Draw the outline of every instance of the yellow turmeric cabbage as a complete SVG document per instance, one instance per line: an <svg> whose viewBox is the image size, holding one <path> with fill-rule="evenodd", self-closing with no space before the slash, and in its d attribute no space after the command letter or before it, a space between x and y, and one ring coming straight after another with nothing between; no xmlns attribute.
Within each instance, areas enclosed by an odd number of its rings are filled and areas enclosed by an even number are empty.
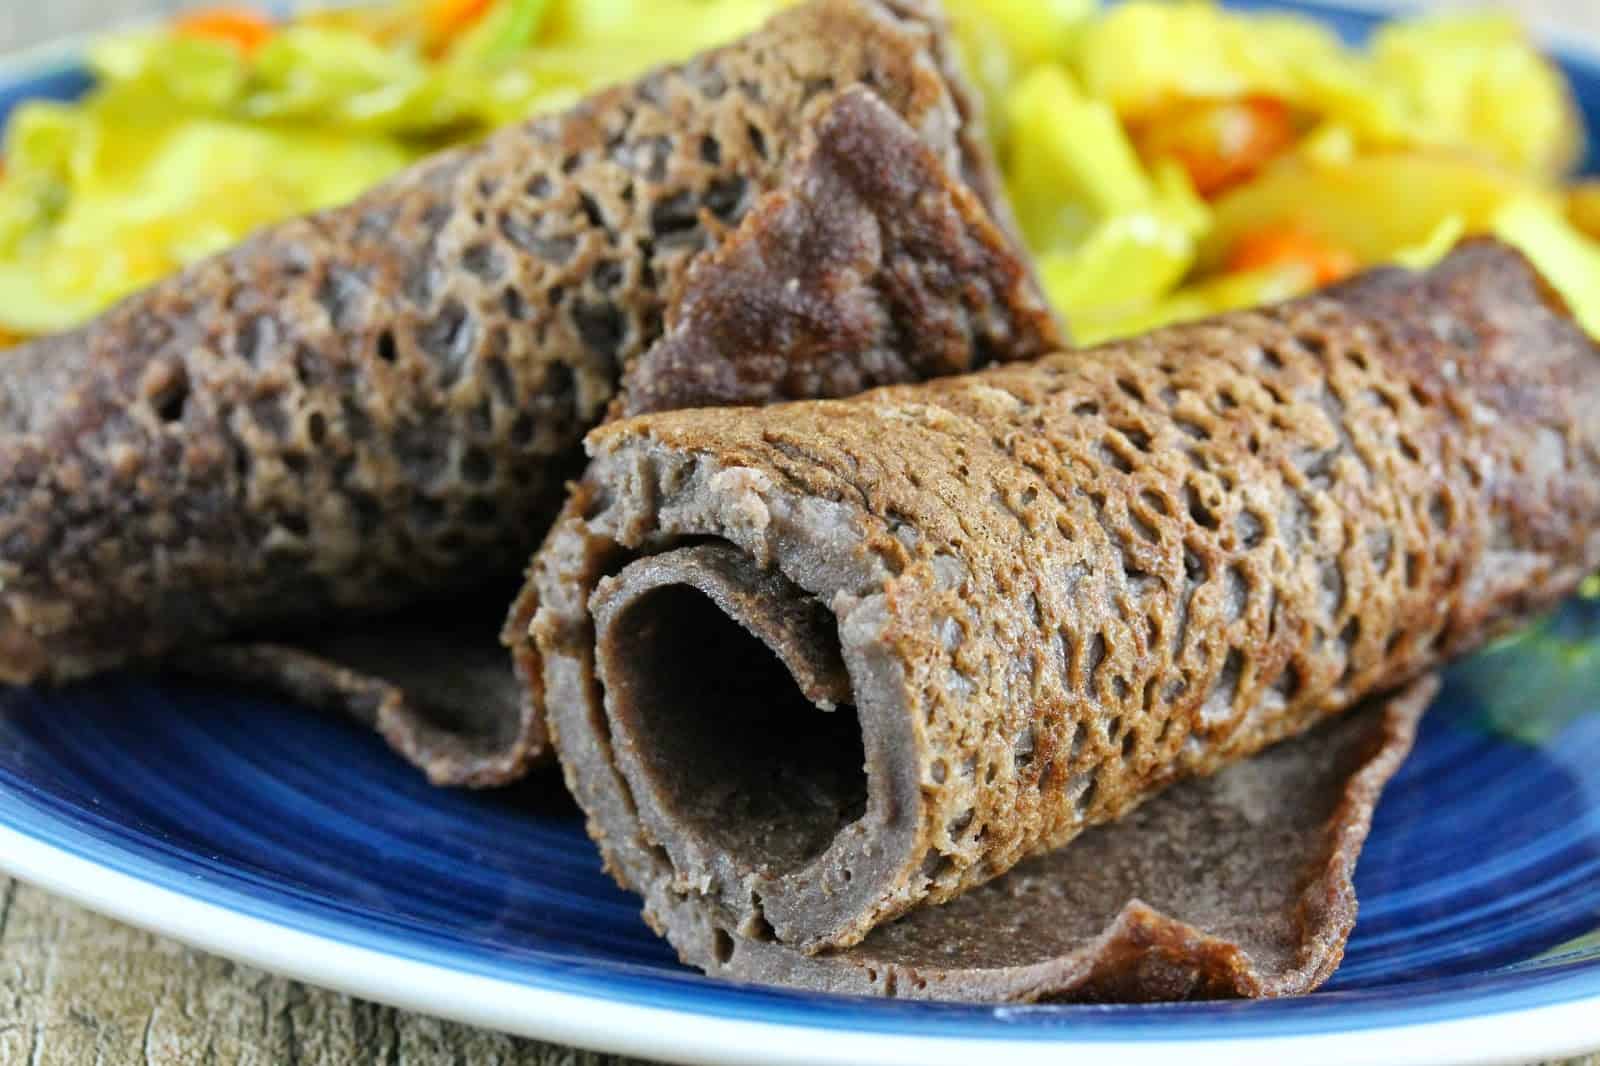
<svg viewBox="0 0 1600 1066"><path fill-rule="evenodd" d="M1560 73L1527 45L1525 33L1512 15L1495 12L1481 12L1389 24L1376 33L1371 50L1376 82L1394 95L1407 121L1407 136L1417 144L1477 153L1495 164L1525 173L1559 178L1575 161L1583 137L1574 119L1569 90Z"/></svg>
<svg viewBox="0 0 1600 1066"><path fill-rule="evenodd" d="M1096 0L946 0L963 60L984 98L1016 214L1049 295L1084 342L1302 293L1344 271L1389 262L1425 266L1465 235L1493 232L1525 249L1592 328L1600 327L1600 186L1562 187L1583 140L1565 82L1512 18L1488 14L1411 18L1387 24L1358 49L1307 17L1232 11L1202 0L1128 0L1101 8ZM11 117L0 184L0 338L71 328L129 292L282 218L346 201L419 157L747 32L790 0L390 0L261 26L248 42L184 32L181 24L108 37L89 53L99 86L78 104L29 103Z"/></svg>
<svg viewBox="0 0 1600 1066"><path fill-rule="evenodd" d="M1485 232L1499 207L1518 196L1538 196L1541 186L1526 178L1460 157L1397 152L1360 155L1344 163L1324 166L1287 164L1224 196L1214 205L1213 224L1205 239L1201 261L1206 268L1221 266L1236 241L1247 232L1273 223L1291 223L1348 249L1364 264L1390 262L1398 251L1425 241L1444 218L1461 218L1469 232Z"/></svg>
<svg viewBox="0 0 1600 1066"><path fill-rule="evenodd" d="M1427 265L1465 235L1492 232L1524 248L1590 324L1600 321L1600 288L1590 268L1600 253L1600 194L1565 196L1559 181L1583 141L1564 81L1512 18L1487 14L1415 18L1386 25L1365 51L1349 48L1323 26L1301 17L1233 12L1210 3L1128 0L1082 21L1058 64L1047 61L1013 87L1006 109L1007 165L1018 212L1051 296L1067 314L1077 340L1091 341L1304 292L1325 279L1325 263ZM1200 132L1214 131L1217 155L1287 142L1277 158L1199 168L1192 155L1182 160L1214 202L1191 228L1160 226L1152 175L1175 159L1159 155L1173 144L1173 122L1195 124L1196 107L1271 100L1274 107L1201 113ZM1236 266L1238 249L1274 230L1323 255L1319 260ZM1253 132L1239 123L1271 121L1287 113L1292 128ZM1572 223L1581 219L1596 220L1588 235Z"/></svg>

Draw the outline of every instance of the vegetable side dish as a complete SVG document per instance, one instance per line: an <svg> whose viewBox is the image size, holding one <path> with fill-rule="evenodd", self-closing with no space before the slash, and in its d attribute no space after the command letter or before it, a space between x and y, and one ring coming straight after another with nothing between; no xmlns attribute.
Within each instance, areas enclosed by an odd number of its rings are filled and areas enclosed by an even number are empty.
<svg viewBox="0 0 1600 1066"><path fill-rule="evenodd" d="M973 78L981 86L1014 202L1050 297L1083 343L1295 294L1378 263L1429 264L1463 234L1494 233L1524 249L1568 297L1592 331L1600 326L1600 186L1562 184L1582 140L1563 82L1510 17L1487 14L1417 19L1383 27L1364 50L1344 47L1327 28L1301 17L1231 13L1208 4L1135 1L1099 9L1091 0L955 0L950 6ZM119 298L281 219L345 202L431 151L573 101L588 90L745 33L782 5L776 0L413 0L271 20L245 9L219 9L95 43L88 58L101 85L81 104L29 103L10 122L0 192L0 330L19 338L78 326Z"/></svg>

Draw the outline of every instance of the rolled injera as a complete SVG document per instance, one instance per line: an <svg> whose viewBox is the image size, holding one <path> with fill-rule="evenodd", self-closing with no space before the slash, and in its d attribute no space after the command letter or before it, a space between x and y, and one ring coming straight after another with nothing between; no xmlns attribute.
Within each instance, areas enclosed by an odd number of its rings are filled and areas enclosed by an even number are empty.
<svg viewBox="0 0 1600 1066"><path fill-rule="evenodd" d="M720 975L883 994L1008 998L1290 992L1314 986L1338 959L1352 906L1334 848L1300 838L1302 864L1273 890L1296 905L1238 941L1187 923L1182 908L1236 895L1234 914L1253 911L1271 886L1222 870L1209 825L1239 845L1292 851L1237 824L1305 818L1320 762L1378 719L1343 712L1402 687L1571 590L1600 563L1600 351L1519 253L1490 242L1467 244L1426 274L1384 270L1310 298L970 376L758 411L707 410L639 416L590 435L591 465L535 562L511 632L522 670L550 715L557 751L608 865L688 962ZM1189 812L1140 853L1103 850L1140 803L1185 780L1183 797L1131 815L1147 828L1158 811ZM1174 915L1084 903L1073 881L1098 876L1172 900ZM1306 734L1260 767L1205 777L1277 742ZM1365 832L1347 805L1327 833ZM1281 963L1250 956L1256 934Z"/></svg>
<svg viewBox="0 0 1600 1066"><path fill-rule="evenodd" d="M68 680L126 662L183 653L186 668L277 684L312 700L353 706L438 780L484 784L515 777L543 745L537 719L522 715L495 639L506 598L581 462L580 437L613 405L624 372L653 403L835 395L1041 353L1057 343L1052 320L1012 239L972 99L955 78L937 15L914 0L819 0L779 16L749 38L425 164L346 208L278 226L127 301L79 332L40 341L6 357L0 376L0 681ZM735 321L745 333L816 338L814 358L699 366L681 345L653 363L645 357L672 319ZM691 265L724 242L740 248L697 270ZM360 620L410 605L418 610L368 626ZM212 642L237 636L271 642L218 648ZM454 662L460 682L442 682L442 661Z"/></svg>

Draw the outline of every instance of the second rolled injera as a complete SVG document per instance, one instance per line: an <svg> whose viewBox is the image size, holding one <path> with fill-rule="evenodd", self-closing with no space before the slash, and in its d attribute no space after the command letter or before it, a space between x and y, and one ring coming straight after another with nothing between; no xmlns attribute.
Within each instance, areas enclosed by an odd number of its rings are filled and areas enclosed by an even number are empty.
<svg viewBox="0 0 1600 1066"><path fill-rule="evenodd" d="M494 640L508 589L558 506L563 481L577 470L579 438L613 405L623 373L653 405L826 395L975 368L999 353L1020 359L1050 348L1055 327L1012 240L972 101L953 73L938 17L915 0L813 0L739 42L424 164L346 208L281 225L130 299L84 329L7 354L0 379L0 681L68 680L124 663L178 655L185 669L276 684L312 701L352 706L440 782L488 784L516 777L544 745L538 717L522 713ZM813 359L704 366L683 348L646 358L678 307L770 336L813 336ZM734 250L696 271L695 262L727 241ZM368 621L412 604L421 612Z"/></svg>
<svg viewBox="0 0 1600 1066"><path fill-rule="evenodd" d="M1226 829L1331 810L1314 746L1340 751L1378 713L1349 714L1567 594L1600 562L1600 352L1522 257L1500 244L1471 243L1425 274L1385 270L1303 300L957 379L758 411L699 411L643 416L595 432L589 470L537 559L512 631L521 668L551 717L558 753L611 871L645 897L646 914L688 961L713 973L832 989L970 998L1135 997L1303 991L1331 973L1354 909L1326 840L1300 854L1306 865L1275 875L1286 910L1232 942L1186 924L1181 908L1213 897L1217 884L1164 892L1180 912L1165 919L1084 898L1108 835L1123 834L1102 881L1179 867L1186 856L1211 862L1247 913L1269 886L1248 884L1270 856L1253 853L1228 866L1209 832L1258 848L1280 848L1277 836ZM1216 810L1215 826L1171 834L1152 811ZM1137 806L1187 778L1180 807L1155 801L1133 817L1155 836L1138 845L1123 825ZM1270 745L1304 735L1290 746L1206 779ZM1021 914L1052 935L1016 939ZM1096 937L1086 911L1114 922ZM1363 834L1370 805L1343 830Z"/></svg>

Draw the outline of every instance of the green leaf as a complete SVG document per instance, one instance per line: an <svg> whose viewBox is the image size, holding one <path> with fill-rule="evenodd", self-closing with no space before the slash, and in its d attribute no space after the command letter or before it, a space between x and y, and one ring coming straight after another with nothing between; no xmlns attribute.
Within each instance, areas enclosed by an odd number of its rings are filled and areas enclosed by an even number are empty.
<svg viewBox="0 0 1600 1066"><path fill-rule="evenodd" d="M1476 724L1499 735L1530 744L1544 744L1584 714L1600 713L1600 612L1593 601L1574 601L1561 611L1498 642L1456 668L1453 677L1470 692Z"/></svg>
<svg viewBox="0 0 1600 1066"><path fill-rule="evenodd" d="M549 0L500 0L493 8L450 49L448 59L451 66L476 66L505 59L528 47L533 41L544 21L550 7Z"/></svg>

